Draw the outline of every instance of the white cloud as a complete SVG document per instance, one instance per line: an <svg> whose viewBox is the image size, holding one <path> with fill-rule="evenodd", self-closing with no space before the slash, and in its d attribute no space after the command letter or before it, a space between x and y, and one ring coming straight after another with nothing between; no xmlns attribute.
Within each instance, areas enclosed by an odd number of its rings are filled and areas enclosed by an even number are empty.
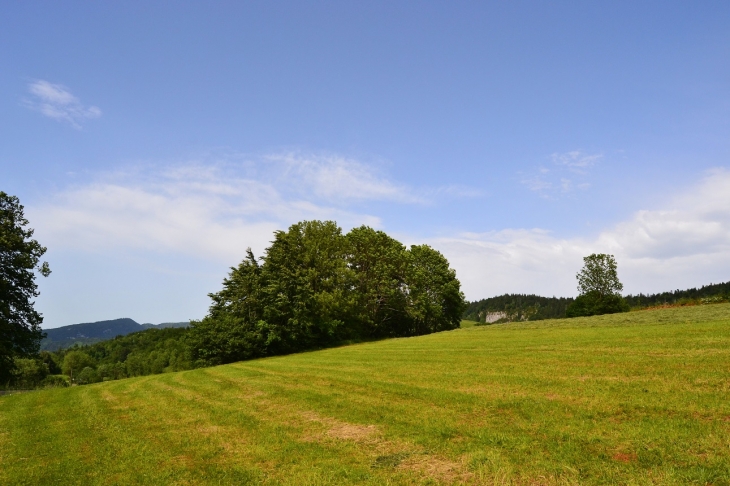
<svg viewBox="0 0 730 486"><path fill-rule="evenodd" d="M95 180L60 192L43 205L29 208L40 239L50 247L102 252L123 248L162 253L174 253L231 263L241 258L246 247L251 246L259 255L272 239L273 232L305 219L335 220L345 228L363 224L380 228L381 218L348 208L350 202L387 200L402 203L421 203L426 200L407 187L393 183L365 164L335 156L300 156L288 154L267 156L254 161L235 158L218 163L190 163L153 169L133 169L99 176Z"/></svg>
<svg viewBox="0 0 730 486"><path fill-rule="evenodd" d="M581 169L593 166L604 156L601 154L587 154L579 149L564 153L552 153L551 158L555 164L576 169Z"/></svg>
<svg viewBox="0 0 730 486"><path fill-rule="evenodd" d="M549 157L553 163L551 167L540 166L526 173L522 173L520 182L534 192L547 199L553 199L577 190L584 191L590 188L591 184L587 179L589 175L589 169L594 166L603 158L603 154L588 154L580 150L576 150L564 153L554 153Z"/></svg>
<svg viewBox="0 0 730 486"><path fill-rule="evenodd" d="M277 174L282 179L296 180L298 185L318 197L330 201L361 200L383 200L410 203L425 203L425 199L406 186L395 184L376 172L373 167L366 165L354 160L335 155L320 156L316 155L304 155L292 153L267 156L267 160L275 164L282 164L285 169Z"/></svg>
<svg viewBox="0 0 730 486"><path fill-rule="evenodd" d="M233 163L210 164L192 163L153 170L147 169L109 174L57 194L44 205L27 208L40 241L52 249L70 249L113 255L121 248L230 264L239 261L248 245L259 255L271 240L273 232L303 219L334 219L345 229L362 224L383 227L379 215L352 209L350 203L385 200L401 203L420 203L430 191L415 191L393 182L359 162L335 157L311 158L287 155ZM515 229L433 238L427 241L445 254L457 272L469 300L504 293L536 293L544 295L575 295L575 274L582 266L582 257L596 251L615 254L626 293L653 292L730 280L730 170L717 170L707 174L697 185L678 195L667 207L637 211L631 218L590 237L562 238L545 229ZM431 194L447 193L455 188L434 189ZM403 241L423 242L402 235ZM395 228L384 228L391 233L398 233Z"/></svg>
<svg viewBox="0 0 730 486"><path fill-rule="evenodd" d="M612 253L617 257L620 275L627 293L656 292L730 280L730 171L717 170L707 174L699 184L677 196L671 205L664 209L639 211L629 220L604 231L592 238L561 239L544 230L509 230L480 234L465 234L457 237L432 239L431 243L445 254L459 275L468 298L475 299L506 293L536 293L544 295L576 295L575 273L581 268L583 256L596 252Z"/></svg>
<svg viewBox="0 0 730 486"><path fill-rule="evenodd" d="M336 220L344 230L363 224L381 228L381 220L364 210L352 207L368 207L362 202L387 200L393 203L420 202L414 191L391 181L365 164L336 157L276 156L251 159L224 154L217 163L208 157L201 161L162 167L144 166L103 174L50 196L44 203L26 205L26 213L36 229L36 238L49 248L48 259L54 271L54 278L44 279L40 309L48 317L46 324L53 326L132 315L141 322L173 321L202 317L208 304L207 293L218 290L228 267L241 261L248 246L260 257L276 232L304 219Z"/></svg>
<svg viewBox="0 0 730 486"><path fill-rule="evenodd" d="M53 119L70 123L74 128L81 128L80 122L87 119L97 118L101 116L101 110L95 106L85 106L65 87L59 84L55 84L42 80L38 80L28 84L28 92L33 95L33 99L24 101L25 106Z"/></svg>
<svg viewBox="0 0 730 486"><path fill-rule="evenodd" d="M135 260L137 274L163 282L162 273L177 281L180 269L205 268L184 278L214 284L188 283L179 287L197 289L189 295L167 297L167 306L174 305L199 318L204 294L217 288L222 268L240 261L249 245L260 256L276 231L303 219L334 219L345 229L362 224L383 227L379 215L351 209L364 201L391 201L395 203L430 202L426 196L461 190L450 186L433 190L414 190L393 182L360 162L332 157L308 157L287 155L215 164L191 163L154 169L140 169L102 175L52 196L45 204L25 207L39 239L56 257L79 263L84 278L67 271L65 279L79 279L91 287L100 277L94 274L95 261L125 262ZM655 292L730 280L730 170L717 170L707 174L697 185L680 194L664 208L638 210L631 218L590 237L562 238L545 229L512 229L425 239L399 234L396 228L384 229L407 243L428 243L445 254L456 271L469 300L507 293L535 293L547 296L576 295L575 275L582 265L582 257L594 252L613 253L617 258L626 293ZM119 300L112 291L100 292L97 314ZM138 300L163 291L141 284ZM175 304L180 298L196 302L186 307ZM154 298L148 299L153 307L160 303Z"/></svg>

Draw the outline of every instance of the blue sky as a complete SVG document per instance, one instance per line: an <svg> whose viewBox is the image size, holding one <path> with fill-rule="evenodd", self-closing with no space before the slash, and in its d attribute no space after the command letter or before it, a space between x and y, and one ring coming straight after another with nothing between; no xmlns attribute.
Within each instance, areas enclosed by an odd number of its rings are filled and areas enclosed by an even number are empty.
<svg viewBox="0 0 730 486"><path fill-rule="evenodd" d="M48 327L126 316L145 323L202 318L208 307L207 293L218 290L229 266L236 265L249 245L260 255L274 231L302 219L335 219L346 229L363 223L378 227L408 243L429 243L449 257L470 300L511 292L575 296L575 276L583 256L595 251L615 253L626 292L654 292L730 280L730 6L724 2L631 2L175 2L44 2L4 3L0 8L0 189L20 197L38 239L49 248L47 256L54 274L42 280L37 305Z"/></svg>

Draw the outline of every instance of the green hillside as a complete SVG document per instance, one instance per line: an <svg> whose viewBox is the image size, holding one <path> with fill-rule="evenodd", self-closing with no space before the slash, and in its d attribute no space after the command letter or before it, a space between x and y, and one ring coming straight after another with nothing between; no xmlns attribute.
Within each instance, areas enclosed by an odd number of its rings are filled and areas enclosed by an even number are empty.
<svg viewBox="0 0 730 486"><path fill-rule="evenodd" d="M189 322L172 322L157 324L140 324L129 318L121 318L119 319L76 324L45 330L46 336L41 342L41 350L56 351L78 345L89 345L112 339L118 336L122 336L150 329L180 328L189 326Z"/></svg>
<svg viewBox="0 0 730 486"><path fill-rule="evenodd" d="M401 338L202 369L0 397L0 484L449 484L730 484L730 399L730 303L561 320L550 320L475 327L411 338Z"/></svg>
<svg viewBox="0 0 730 486"><path fill-rule="evenodd" d="M506 294L499 296L484 299L470 303L462 315L463 319L484 323L503 322L552 319L565 317L568 306L573 302L573 298L544 297L530 294Z"/></svg>
<svg viewBox="0 0 730 486"><path fill-rule="evenodd" d="M497 323L517 321L529 321L564 318L568 307L575 299L571 297L546 297L530 294L506 294L498 296L482 299L478 301L470 302L462 315L462 319L483 323ZM700 287L652 294L630 294L623 297L626 303L635 310L659 306L697 305L730 301L730 282L711 284Z"/></svg>

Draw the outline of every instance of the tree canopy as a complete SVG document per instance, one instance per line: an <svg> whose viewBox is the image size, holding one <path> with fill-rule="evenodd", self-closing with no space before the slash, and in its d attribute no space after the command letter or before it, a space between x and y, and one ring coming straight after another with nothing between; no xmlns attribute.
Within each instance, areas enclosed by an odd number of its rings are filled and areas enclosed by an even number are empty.
<svg viewBox="0 0 730 486"><path fill-rule="evenodd" d="M206 318L192 323L189 338L195 359L208 363L223 363L254 357L285 353L325 346L344 341L396 336L410 336L457 328L466 304L457 277L442 254L426 245L406 247L383 232L364 226L352 230L346 234L333 221L303 221L275 234L272 244L258 261L249 248L245 259L224 279L222 291L209 295L213 302Z"/></svg>
<svg viewBox="0 0 730 486"><path fill-rule="evenodd" d="M619 281L617 271L617 264L613 255L605 254L592 254L584 258L584 266L577 275L579 294L587 294L591 292L596 292L602 296L614 295L619 294L623 289L623 284Z"/></svg>
<svg viewBox="0 0 730 486"><path fill-rule="evenodd" d="M47 249L32 238L34 230L28 227L29 222L24 216L24 209L17 198L0 191L0 381L10 378L15 367L14 359L32 356L38 353L43 334L41 329L42 317L35 309L33 299L39 295L35 281L36 271L45 277L51 273L46 261L39 265L40 259Z"/></svg>
<svg viewBox="0 0 730 486"><path fill-rule="evenodd" d="M566 317L588 316L629 311L629 306L621 296L620 292L624 289L618 278L617 265L614 255L604 254L591 254L583 259L584 265L577 275L579 295L566 311Z"/></svg>

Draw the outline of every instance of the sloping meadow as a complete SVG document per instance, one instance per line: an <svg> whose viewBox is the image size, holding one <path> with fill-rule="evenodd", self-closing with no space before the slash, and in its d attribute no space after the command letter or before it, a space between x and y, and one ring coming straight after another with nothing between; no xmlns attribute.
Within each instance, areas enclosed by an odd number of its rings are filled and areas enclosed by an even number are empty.
<svg viewBox="0 0 730 486"><path fill-rule="evenodd" d="M730 304L720 304L565 320L554 320L475 327L417 337L395 339L201 369L63 389L39 391L0 397L0 484L616 484L730 484Z"/></svg>

